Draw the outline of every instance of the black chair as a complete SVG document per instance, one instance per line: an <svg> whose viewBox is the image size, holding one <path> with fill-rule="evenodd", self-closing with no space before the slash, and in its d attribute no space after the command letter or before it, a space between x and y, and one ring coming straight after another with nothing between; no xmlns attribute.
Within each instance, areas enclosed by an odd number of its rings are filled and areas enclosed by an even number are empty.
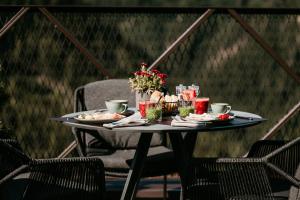
<svg viewBox="0 0 300 200"><path fill-rule="evenodd" d="M187 185L185 187L185 199L197 199L201 198L208 199L259 199L296 199L300 197L299 193L300 163L300 137L282 146L283 142L273 142L281 147L268 154L263 157L259 158L196 158L192 160L189 170ZM264 142L259 142L259 146ZM270 141L269 146L272 146Z"/></svg>
<svg viewBox="0 0 300 200"><path fill-rule="evenodd" d="M0 179L1 179L21 166L29 164L30 160L22 151L19 144L16 140L12 139L0 139Z"/></svg>
<svg viewBox="0 0 300 200"><path fill-rule="evenodd" d="M7 129L0 129L0 139L10 139L14 138L12 137L12 133L11 130Z"/></svg>
<svg viewBox="0 0 300 200"><path fill-rule="evenodd" d="M102 132L83 132L77 129L73 129L79 146L79 154L85 156L98 156L103 161L106 174L113 176L127 176L128 171L135 152L140 135L141 134L131 132L119 134L109 130ZM112 99L125 99L129 100L129 107L135 107L135 95L130 90L127 79L113 79L109 80L99 81L87 84L76 89L75 94L75 103L74 112L105 108L105 100ZM162 135L155 133L154 132L145 167L142 176L156 176L168 174L177 171L172 151L164 145L166 140Z"/></svg>
<svg viewBox="0 0 300 200"><path fill-rule="evenodd" d="M105 189L105 184L103 164L101 160L97 158L79 158L57 159L48 159L32 160L19 150L4 141L0 141L0 171L1 175L0 184L0 199L11 200L22 199L35 200L39 199L43 200L58 199L78 199L95 200L104 199Z"/></svg>
<svg viewBox="0 0 300 200"><path fill-rule="evenodd" d="M251 147L246 157L251 158L260 158L267 155L268 154L272 152L282 146L286 144L289 141L277 140L260 140L256 142L251 146Z"/></svg>

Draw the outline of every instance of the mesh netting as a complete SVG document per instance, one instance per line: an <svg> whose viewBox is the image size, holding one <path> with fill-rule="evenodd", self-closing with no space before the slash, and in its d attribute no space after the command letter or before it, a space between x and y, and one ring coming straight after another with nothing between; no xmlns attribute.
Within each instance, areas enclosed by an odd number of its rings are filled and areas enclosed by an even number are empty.
<svg viewBox="0 0 300 200"><path fill-rule="evenodd" d="M203 24L164 61L158 68L169 75L168 84L171 93L175 92L174 87L180 83L187 85L194 83L200 85L201 96L209 96L211 102L229 102L235 110L243 110L259 114L269 120L261 125L246 129L217 133L206 133L199 135L196 155L242 155L251 144L262 136L293 106L298 102L300 95L298 85L240 26L229 14L219 12L214 14ZM1 116L6 126L14 130L23 147L34 157L54 157L73 139L70 129L56 122L49 121L49 117L62 115L73 111L73 92L75 88L86 83L106 78L105 74L90 61L39 11L30 9L1 39L0 63L3 69L4 92L7 98L1 99ZM138 68L139 63L143 61L151 63L182 33L202 14L203 10L191 13L160 9L154 11L124 10L109 11L93 9L89 12L61 8L57 10L52 8L50 11L66 29L70 31L96 58L103 68L114 78L126 78ZM300 14L263 14L245 14L241 15L296 71L300 72L298 67L300 54L299 26ZM290 139L296 136L300 129L298 113L283 129L277 137ZM0 15L1 26L17 11L3 12Z"/></svg>

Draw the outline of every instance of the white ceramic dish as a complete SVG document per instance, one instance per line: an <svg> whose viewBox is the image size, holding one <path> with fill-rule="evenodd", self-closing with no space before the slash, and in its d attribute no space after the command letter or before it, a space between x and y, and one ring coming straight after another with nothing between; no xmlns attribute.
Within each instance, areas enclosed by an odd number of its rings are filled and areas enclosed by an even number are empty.
<svg viewBox="0 0 300 200"><path fill-rule="evenodd" d="M202 117L193 117L189 116L185 117L185 120L190 121L188 120L192 121L203 122L205 123L206 122L227 122L233 120L235 117L231 115L230 115L228 119L222 120L219 118L218 119L218 114L208 113L206 114L209 116L205 117L201 118Z"/></svg>
<svg viewBox="0 0 300 200"><path fill-rule="evenodd" d="M83 123L96 123L100 124L109 123L121 120L122 119L135 113L131 110L127 110L124 114L118 114L119 117L118 118L114 118L113 114L112 114L109 114L107 110L97 110L99 111L92 112L90 111L84 112L73 118L77 121ZM86 118L82 117L82 115L87 115L90 117ZM108 115L105 117L100 115ZM111 119L110 116L110 115L111 115ZM91 118L92 117L94 118Z"/></svg>

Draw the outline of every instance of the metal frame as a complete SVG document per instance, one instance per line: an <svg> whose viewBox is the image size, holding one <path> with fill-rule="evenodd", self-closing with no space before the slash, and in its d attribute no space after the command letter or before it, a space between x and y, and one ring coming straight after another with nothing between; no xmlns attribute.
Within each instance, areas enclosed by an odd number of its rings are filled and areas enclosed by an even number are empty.
<svg viewBox="0 0 300 200"><path fill-rule="evenodd" d="M286 73L298 83L300 83L300 77L274 49L247 23L242 18L239 14L300 14L300 9L296 8L247 8L205 7L188 8L168 7L108 7L86 6L54 6L28 5L24 6L20 5L0 5L0 11L12 11L19 10L0 30L0 38L2 38L29 10L33 12L41 12L59 31L63 33L66 38L84 55L86 59L92 63L96 68L100 69L101 73L107 78L111 78L111 76L92 53L67 29L51 14L51 11L84 12L108 12L117 13L121 12L130 13L134 12L135 13L157 13L162 12L166 13L170 12L175 13L204 13L182 34L154 61L150 67L150 69L164 60L168 56L190 35L206 20L213 14L228 14L239 23L242 28L273 58ZM290 111L279 120L262 139L267 139L275 135L275 133L299 111L300 103L298 102ZM64 157L74 149L77 144L73 142L58 157Z"/></svg>
<svg viewBox="0 0 300 200"><path fill-rule="evenodd" d="M0 33L0 39L16 22L31 8L26 7L22 7L7 23L1 28Z"/></svg>
<svg viewBox="0 0 300 200"><path fill-rule="evenodd" d="M190 35L204 22L214 13L214 10L212 9L208 9L205 13L200 16L185 32L176 39L176 41L169 46L166 51L161 54L151 65L148 69L149 70L153 69L152 68L160 63L174 51L184 40L188 38L189 34Z"/></svg>

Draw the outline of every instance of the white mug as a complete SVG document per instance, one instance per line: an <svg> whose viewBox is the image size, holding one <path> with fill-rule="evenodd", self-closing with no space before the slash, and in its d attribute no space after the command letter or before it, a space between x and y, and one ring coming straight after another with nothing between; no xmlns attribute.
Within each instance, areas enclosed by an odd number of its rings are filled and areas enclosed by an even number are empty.
<svg viewBox="0 0 300 200"><path fill-rule="evenodd" d="M230 112L231 110L231 106L229 104L225 103L212 103L211 106L212 112L216 114L223 113L221 114L226 114Z"/></svg>

